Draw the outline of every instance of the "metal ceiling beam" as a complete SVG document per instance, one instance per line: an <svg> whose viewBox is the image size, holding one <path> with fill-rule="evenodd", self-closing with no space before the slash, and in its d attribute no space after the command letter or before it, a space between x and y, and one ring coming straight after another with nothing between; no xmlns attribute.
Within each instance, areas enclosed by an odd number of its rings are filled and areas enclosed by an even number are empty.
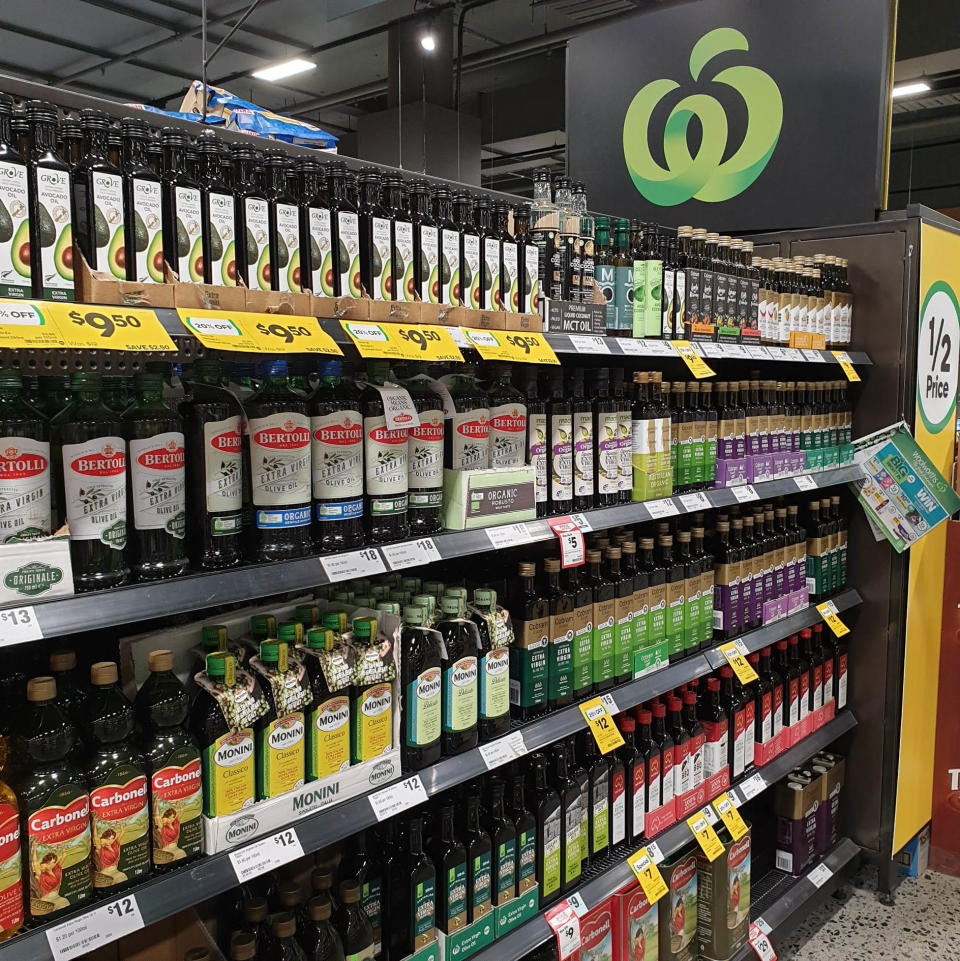
<svg viewBox="0 0 960 961"><path fill-rule="evenodd" d="M41 84L54 87L60 81L55 75L47 74L7 62L0 62L0 74L5 73ZM86 83L78 83L77 87L92 96L107 97L115 100L116 90ZM42 98L43 94L39 92L35 95ZM5 86L3 90L7 90L9 86Z"/></svg>

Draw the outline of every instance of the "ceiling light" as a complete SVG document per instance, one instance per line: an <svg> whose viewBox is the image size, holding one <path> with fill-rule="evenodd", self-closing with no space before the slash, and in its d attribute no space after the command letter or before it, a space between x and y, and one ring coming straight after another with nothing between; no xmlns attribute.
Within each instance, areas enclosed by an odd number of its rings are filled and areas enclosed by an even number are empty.
<svg viewBox="0 0 960 961"><path fill-rule="evenodd" d="M892 91L892 97L897 98L912 95L929 91L931 88L929 84L923 81L914 81L894 87Z"/></svg>
<svg viewBox="0 0 960 961"><path fill-rule="evenodd" d="M433 52L436 48L436 40L434 34L430 32L423 34L420 40L420 43L423 49L428 52Z"/></svg>
<svg viewBox="0 0 960 961"><path fill-rule="evenodd" d="M253 72L252 76L261 80L274 82L314 69L317 64L300 58L295 58L288 61L265 68Z"/></svg>

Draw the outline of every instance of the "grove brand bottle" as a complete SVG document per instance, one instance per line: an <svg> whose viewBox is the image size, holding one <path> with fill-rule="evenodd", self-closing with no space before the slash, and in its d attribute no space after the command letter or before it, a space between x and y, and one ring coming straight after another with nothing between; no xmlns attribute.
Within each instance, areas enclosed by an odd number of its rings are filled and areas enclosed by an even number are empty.
<svg viewBox="0 0 960 961"><path fill-rule="evenodd" d="M90 801L84 776L74 762L75 730L56 702L56 683L52 677L37 677L28 682L26 712L16 740L15 751L20 763L17 778L11 785L18 801L20 816L20 833L26 864L24 899L27 922L37 923L52 920L86 902L92 894L90 821Z"/></svg>
<svg viewBox="0 0 960 961"><path fill-rule="evenodd" d="M349 689L352 673L345 649L331 628L308 628L306 646L299 649L309 679L313 700L306 713L306 779L310 781L325 777L345 769L350 766L350 708Z"/></svg>
<svg viewBox="0 0 960 961"><path fill-rule="evenodd" d="M150 838L151 826L147 779L142 757L133 742L134 718L133 706L118 686L118 668L115 662L97 662L91 666L91 689L82 711L82 730L90 751L86 764L86 776L90 794L93 885L95 889L108 888L116 890L129 886L149 874L151 866Z"/></svg>
<svg viewBox="0 0 960 961"><path fill-rule="evenodd" d="M130 457L130 501L132 508L133 569L140 580L152 580L176 576L187 570L186 539L186 485L185 444L182 418L163 400L163 376L158 373L141 373L136 376L137 401L123 416Z"/></svg>
<svg viewBox="0 0 960 961"><path fill-rule="evenodd" d="M146 773L150 781L150 827L152 864L155 870L166 870L201 853L202 777L201 755L195 739L185 726L189 708L189 696L173 669L173 653L167 650L150 651L148 662L151 673L135 697L134 709Z"/></svg>
<svg viewBox="0 0 960 961"><path fill-rule="evenodd" d="M353 644L356 650L353 687L351 693L351 761L356 764L378 757L391 749L393 742L393 697L392 682L395 676L392 648L388 642L381 642L378 636L377 618L373 617L357 617L352 621Z"/></svg>

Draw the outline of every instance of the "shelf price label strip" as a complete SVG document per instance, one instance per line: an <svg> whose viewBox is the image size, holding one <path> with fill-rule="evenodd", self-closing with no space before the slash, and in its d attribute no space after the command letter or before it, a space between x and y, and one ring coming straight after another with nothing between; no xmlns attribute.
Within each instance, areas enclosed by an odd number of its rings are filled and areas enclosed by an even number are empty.
<svg viewBox="0 0 960 961"><path fill-rule="evenodd" d="M77 917L50 928L46 933L49 949L55 961L64 961L81 956L144 927L144 923L135 894L128 894Z"/></svg>
<svg viewBox="0 0 960 961"><path fill-rule="evenodd" d="M342 356L342 352L333 340L320 326L316 318L289 315L235 311L198 310L178 308L178 314L185 327L207 348L272 355L279 354L322 354Z"/></svg>
<svg viewBox="0 0 960 961"><path fill-rule="evenodd" d="M340 320L341 327L355 345L361 356L367 358L463 362L463 355L447 329L443 326L345 321Z"/></svg>
<svg viewBox="0 0 960 961"><path fill-rule="evenodd" d="M559 365L559 360L543 334L533 332L477 330L464 328L463 332L472 346L478 351L483 359L501 361Z"/></svg>

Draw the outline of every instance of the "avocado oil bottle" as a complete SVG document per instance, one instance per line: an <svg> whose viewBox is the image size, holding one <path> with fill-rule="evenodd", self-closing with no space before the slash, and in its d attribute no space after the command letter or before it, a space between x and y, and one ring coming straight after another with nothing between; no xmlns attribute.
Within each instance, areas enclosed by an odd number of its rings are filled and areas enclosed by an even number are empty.
<svg viewBox="0 0 960 961"><path fill-rule="evenodd" d="M453 306L459 306L459 290L461 273L460 254L460 232L453 219L453 208L451 192L445 187L439 187L434 192L434 214L439 229L440 243L440 303Z"/></svg>
<svg viewBox="0 0 960 961"><path fill-rule="evenodd" d="M413 223L413 247L414 285L420 296L422 302L435 304L440 303L440 291L439 263L440 251L439 228L431 213L431 194L429 185L424 179L412 182L410 193L410 216Z"/></svg>
<svg viewBox="0 0 960 961"><path fill-rule="evenodd" d="M476 204L475 219L480 232L481 254L481 281L479 287L479 308L491 310L499 308L502 244L499 234L493 224L491 202L486 198L479 198Z"/></svg>
<svg viewBox="0 0 960 961"><path fill-rule="evenodd" d="M322 178L320 165L310 157L297 158L296 167L299 190L301 246L300 257L300 278L302 289L311 291L317 296L334 296L334 276L331 216L322 188Z"/></svg>
<svg viewBox="0 0 960 961"><path fill-rule="evenodd" d="M393 222L387 211L381 205L381 176L377 170L365 169L360 172L358 180L360 195L359 218L360 244L360 271L363 287L373 300L392 300L392 234Z"/></svg>
<svg viewBox="0 0 960 961"><path fill-rule="evenodd" d="M265 190L269 204L268 215L271 271L270 280L272 289L299 293L301 289L300 218L297 200L287 189L289 162L283 151L273 149L265 151Z"/></svg>
<svg viewBox="0 0 960 961"><path fill-rule="evenodd" d="M200 160L199 179L201 190L203 277L205 284L236 286L237 266L235 237L236 221L234 194L223 178L222 145L217 135L210 131L206 131L197 138L197 148Z"/></svg>
<svg viewBox="0 0 960 961"><path fill-rule="evenodd" d="M178 129L164 128L161 135L164 163L162 175L162 228L164 257L168 266L176 272L181 282L203 282L202 217L201 196L198 182L187 173L186 160L187 136Z"/></svg>
<svg viewBox="0 0 960 961"><path fill-rule="evenodd" d="M333 295L360 298L361 292L360 249L360 234L357 207L351 198L347 180L346 165L340 160L327 166L329 203L333 250Z"/></svg>
<svg viewBox="0 0 960 961"><path fill-rule="evenodd" d="M147 145L150 138L150 128L146 121L136 118L124 118L121 122L124 231L123 245L126 279L145 284L163 282L162 192L160 178L148 165ZM110 259L110 269L114 276L121 265ZM233 233L231 192L230 197L231 212L230 235Z"/></svg>
<svg viewBox="0 0 960 961"><path fill-rule="evenodd" d="M28 194L28 176L26 160L17 149L11 128L13 101L9 95L0 93L0 237L4 238L0 243L0 298L25 299L32 297L30 245L30 204Z"/></svg>
<svg viewBox="0 0 960 961"><path fill-rule="evenodd" d="M467 308L478 309L480 304L480 284L482 279L481 262L481 253L479 229L475 224L472 201L468 193L457 193L454 203L454 218L460 230L460 250L461 272L459 281L452 292Z"/></svg>
<svg viewBox="0 0 960 961"><path fill-rule="evenodd" d="M263 190L262 171L257 152L247 144L231 144L230 150L233 166L233 178L235 193L236 277L251 289L270 289L270 256L268 202Z"/></svg>

